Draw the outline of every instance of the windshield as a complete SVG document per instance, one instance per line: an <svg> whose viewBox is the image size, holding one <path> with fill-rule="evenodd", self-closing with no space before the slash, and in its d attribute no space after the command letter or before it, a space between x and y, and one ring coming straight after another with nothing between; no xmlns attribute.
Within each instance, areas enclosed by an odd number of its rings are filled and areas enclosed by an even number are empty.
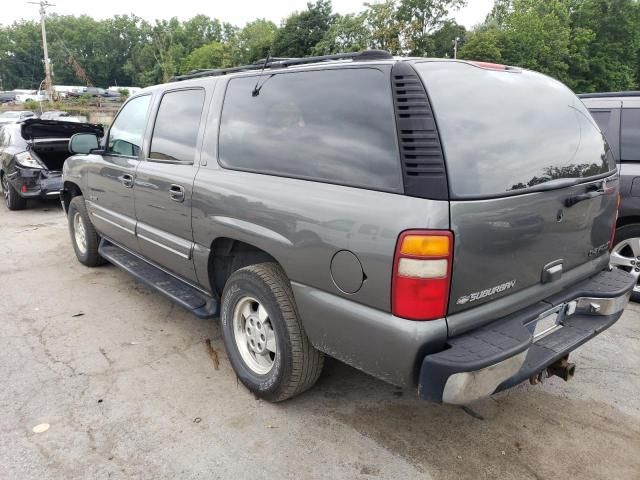
<svg viewBox="0 0 640 480"><path fill-rule="evenodd" d="M603 136L580 100L564 85L546 76L530 71L498 71L482 68L463 62L433 62L417 62L416 67L423 79L433 107L445 154L452 197L460 198L482 198L523 193L532 188L558 179L581 179L596 176L615 170L615 163Z"/></svg>
<svg viewBox="0 0 640 480"><path fill-rule="evenodd" d="M0 113L0 117L5 118L20 118L21 112L5 112L1 114Z"/></svg>

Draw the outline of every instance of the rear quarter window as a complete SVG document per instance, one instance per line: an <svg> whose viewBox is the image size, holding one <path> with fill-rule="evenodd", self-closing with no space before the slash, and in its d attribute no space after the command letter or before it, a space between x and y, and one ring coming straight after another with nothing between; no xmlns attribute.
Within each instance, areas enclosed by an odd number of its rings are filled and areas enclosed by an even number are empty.
<svg viewBox="0 0 640 480"><path fill-rule="evenodd" d="M401 193L402 189L401 171L395 129L389 73L374 68L351 68L330 70L283 73L236 78L229 81L223 106L219 139L219 162L225 168ZM260 94L252 94L257 84Z"/></svg>
<svg viewBox="0 0 640 480"><path fill-rule="evenodd" d="M513 72L488 70L463 62L422 62L415 64L430 97L443 144L451 192L454 198L484 198L524 193L530 188L553 180L565 178L586 178L604 174L615 169L615 163L604 137L581 101L563 84L543 75L528 71Z"/></svg>

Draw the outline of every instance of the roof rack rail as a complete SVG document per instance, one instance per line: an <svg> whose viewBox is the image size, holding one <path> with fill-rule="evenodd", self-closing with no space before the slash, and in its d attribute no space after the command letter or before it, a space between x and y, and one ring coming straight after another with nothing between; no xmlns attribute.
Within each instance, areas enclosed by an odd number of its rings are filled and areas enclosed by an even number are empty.
<svg viewBox="0 0 640 480"><path fill-rule="evenodd" d="M392 59L393 57L390 53L382 50L365 50L358 52L341 53L329 55L294 58L276 58L262 59L248 65L226 68L196 70L184 75L175 76L170 78L168 82L173 82L212 76L219 76L243 71L260 70L270 68L283 68L291 66L337 60L343 60L350 59L354 61L366 61L373 60Z"/></svg>
<svg viewBox="0 0 640 480"><path fill-rule="evenodd" d="M621 92L613 92L591 93L577 94L578 98L596 98L619 97L636 97L640 96L640 91L625 91Z"/></svg>

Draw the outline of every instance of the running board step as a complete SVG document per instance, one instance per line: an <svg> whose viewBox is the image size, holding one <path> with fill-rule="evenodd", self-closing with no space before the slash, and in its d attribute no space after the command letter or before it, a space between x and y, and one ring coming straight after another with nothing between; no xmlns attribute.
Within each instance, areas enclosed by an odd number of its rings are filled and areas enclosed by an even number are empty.
<svg viewBox="0 0 640 480"><path fill-rule="evenodd" d="M218 315L218 304L217 300L206 295L182 281L167 273L155 266L102 238L99 248L100 255L111 263L124 270L140 281L168 297L174 302L189 310L200 318L210 318Z"/></svg>

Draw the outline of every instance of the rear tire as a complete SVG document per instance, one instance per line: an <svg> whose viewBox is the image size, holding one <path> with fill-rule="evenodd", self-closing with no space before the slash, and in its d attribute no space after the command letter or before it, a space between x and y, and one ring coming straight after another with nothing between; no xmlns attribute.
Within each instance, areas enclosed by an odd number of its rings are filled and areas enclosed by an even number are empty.
<svg viewBox="0 0 640 480"><path fill-rule="evenodd" d="M323 354L314 348L307 337L298 314L290 284L281 268L276 263L262 263L245 267L234 272L226 283L222 298L221 314L222 332L226 350L233 368L241 382L258 397L274 402L279 402L300 394L314 385L321 373L324 360Z"/></svg>
<svg viewBox="0 0 640 480"><path fill-rule="evenodd" d="M2 175L1 182L3 196L5 200L5 203L8 209L13 211L20 210L26 208L27 200L20 196L18 192L11 185L6 177L6 175Z"/></svg>
<svg viewBox="0 0 640 480"><path fill-rule="evenodd" d="M76 196L71 200L68 210L68 218L70 235L76 256L81 263L89 267L95 267L104 264L105 261L98 252L100 238L95 229L89 217L84 200L82 196Z"/></svg>
<svg viewBox="0 0 640 480"><path fill-rule="evenodd" d="M636 277L637 283L631 295L631 300L635 302L640 302L640 224L630 224L618 228L615 233L614 244L612 251L611 265L622 269L630 273ZM634 266L629 265L630 260L635 262Z"/></svg>

